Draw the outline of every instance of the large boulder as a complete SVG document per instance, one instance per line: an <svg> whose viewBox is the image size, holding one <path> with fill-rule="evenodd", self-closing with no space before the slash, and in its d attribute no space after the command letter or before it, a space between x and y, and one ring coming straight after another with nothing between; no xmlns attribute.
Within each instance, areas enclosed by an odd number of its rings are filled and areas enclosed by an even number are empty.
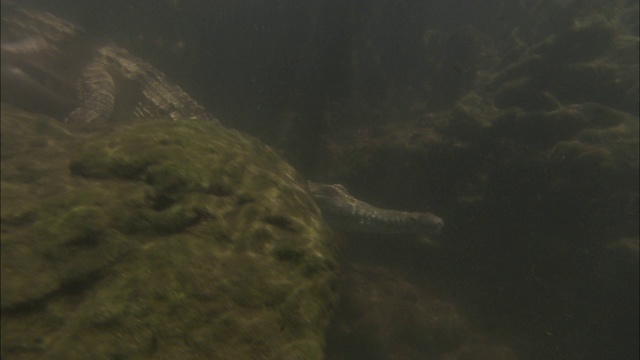
<svg viewBox="0 0 640 360"><path fill-rule="evenodd" d="M330 233L297 173L263 143L216 125L197 121L141 121L98 131L71 132L64 124L49 118L2 106L2 264L2 357L14 359L147 359L319 359L323 358L324 332L336 300L334 281L336 265L332 252Z"/></svg>

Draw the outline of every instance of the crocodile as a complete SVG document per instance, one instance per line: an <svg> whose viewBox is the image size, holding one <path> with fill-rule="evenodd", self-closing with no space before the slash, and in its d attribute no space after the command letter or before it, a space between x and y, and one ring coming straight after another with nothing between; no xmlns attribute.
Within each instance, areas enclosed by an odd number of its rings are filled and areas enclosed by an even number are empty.
<svg viewBox="0 0 640 360"><path fill-rule="evenodd" d="M353 197L342 184L328 184L316 183L309 181L308 186L317 204L322 210L324 219L334 227L347 231L363 233L400 233L433 234L438 233L445 223L441 218L431 213L425 212L411 212L379 208Z"/></svg>
<svg viewBox="0 0 640 360"><path fill-rule="evenodd" d="M51 13L18 7L3 0L2 29L2 99L27 109L43 112L73 124L87 124L112 121L117 118L148 117L203 120L223 124L178 86L172 83L164 73L124 49L112 44L97 46L91 44L80 27ZM410 212L379 208L355 198L341 184L324 184L308 181L308 189L319 207L326 222L334 228L348 232L414 234L430 236L439 233L444 224L441 218L429 212Z"/></svg>

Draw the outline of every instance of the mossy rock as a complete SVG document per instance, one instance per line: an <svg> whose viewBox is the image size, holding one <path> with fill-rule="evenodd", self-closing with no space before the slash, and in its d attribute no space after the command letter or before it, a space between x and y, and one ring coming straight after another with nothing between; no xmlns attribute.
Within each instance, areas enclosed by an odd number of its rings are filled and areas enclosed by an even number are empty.
<svg viewBox="0 0 640 360"><path fill-rule="evenodd" d="M195 121L139 121L93 132L73 132L55 120L2 105L2 358L102 359L229 359L319 359L323 357L324 331L336 300L334 287L336 263L333 256L330 233L299 175L267 146L241 134L210 123Z"/></svg>

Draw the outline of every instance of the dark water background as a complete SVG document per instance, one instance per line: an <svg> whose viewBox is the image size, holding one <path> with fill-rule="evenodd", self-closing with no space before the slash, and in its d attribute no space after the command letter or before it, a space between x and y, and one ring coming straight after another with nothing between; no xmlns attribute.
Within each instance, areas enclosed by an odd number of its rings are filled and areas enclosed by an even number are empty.
<svg viewBox="0 0 640 360"><path fill-rule="evenodd" d="M345 298L328 333L328 358L333 359L507 359L638 359L638 5L636 1L506 1L283 0L255 1L195 1L29 1L25 3L80 24L98 41L112 40L159 68L228 126L249 133L274 146L307 178L344 183L359 197L385 207L436 212L448 223L438 250L417 248L408 240L344 235L340 251L345 268ZM398 308L420 307L420 300L382 300L374 306L348 292L349 287L371 292L387 290L434 297L455 307L481 345L454 352L458 335L444 334L444 340L421 339L420 325L396 315ZM617 134L626 147L612 149L597 130L610 128L603 124L612 119L613 127L630 119L637 133ZM594 146L577 149L571 161L548 156L579 140ZM599 140L590 143L575 134L591 129ZM372 319L368 309L389 314ZM380 278L399 282L395 285L375 283ZM358 328L358 321L372 327L367 331ZM589 156L603 150L605 159ZM511 351L490 351L486 348L505 348Z"/></svg>

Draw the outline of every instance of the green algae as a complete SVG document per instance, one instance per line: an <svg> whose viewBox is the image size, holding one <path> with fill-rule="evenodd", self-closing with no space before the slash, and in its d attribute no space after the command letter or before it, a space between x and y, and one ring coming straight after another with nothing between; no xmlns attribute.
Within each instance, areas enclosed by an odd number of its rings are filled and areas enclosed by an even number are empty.
<svg viewBox="0 0 640 360"><path fill-rule="evenodd" d="M267 146L243 135L206 122L190 121L140 121L99 131L74 133L53 119L23 112L2 104L2 356L13 356L18 351L34 358L66 359L83 358L159 358L210 359L214 358L319 359L323 356L324 330L337 298L333 289L336 267L330 244L330 234L299 176Z"/></svg>

